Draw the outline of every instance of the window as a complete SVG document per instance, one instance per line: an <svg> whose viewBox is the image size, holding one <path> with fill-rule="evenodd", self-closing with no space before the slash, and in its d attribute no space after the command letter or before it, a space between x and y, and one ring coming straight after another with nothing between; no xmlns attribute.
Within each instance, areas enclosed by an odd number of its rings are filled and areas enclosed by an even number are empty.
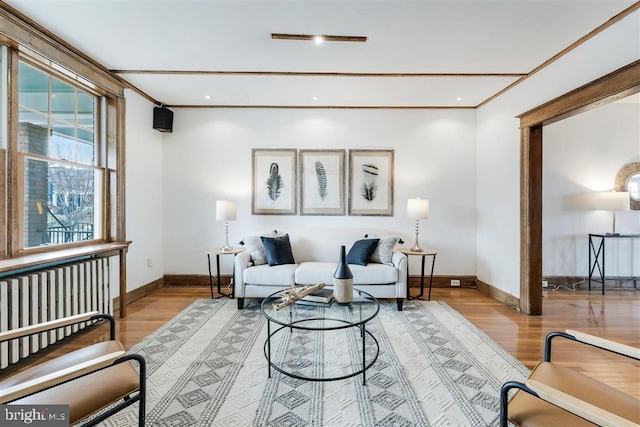
<svg viewBox="0 0 640 427"><path fill-rule="evenodd" d="M56 71L21 60L19 64L18 81L18 147L20 162L22 199L21 215L22 221L21 248L26 249L99 239L102 235L102 192L105 170L100 166L97 125L100 109L99 97L74 79Z"/></svg>

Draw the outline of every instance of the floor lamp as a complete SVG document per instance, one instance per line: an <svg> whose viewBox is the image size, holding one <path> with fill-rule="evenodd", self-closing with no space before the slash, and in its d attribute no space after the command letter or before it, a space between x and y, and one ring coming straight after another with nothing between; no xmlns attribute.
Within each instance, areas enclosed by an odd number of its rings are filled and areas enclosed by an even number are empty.
<svg viewBox="0 0 640 427"><path fill-rule="evenodd" d="M415 227L415 244L411 251L416 252L423 252L423 249L419 245L419 219L428 219L429 209L429 200L427 199L413 198L415 199L408 199L407 204L407 217L411 218L416 220Z"/></svg>
<svg viewBox="0 0 640 427"><path fill-rule="evenodd" d="M229 245L228 236L228 221L236 220L237 216L237 203L233 201L223 200L218 200L216 203L216 220L225 220L225 245L220 249L223 251L229 251L233 249L233 247Z"/></svg>

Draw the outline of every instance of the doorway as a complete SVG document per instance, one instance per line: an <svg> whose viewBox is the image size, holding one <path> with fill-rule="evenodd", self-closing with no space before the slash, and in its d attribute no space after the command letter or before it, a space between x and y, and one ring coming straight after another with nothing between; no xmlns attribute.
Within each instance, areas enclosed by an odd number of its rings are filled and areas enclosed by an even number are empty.
<svg viewBox="0 0 640 427"><path fill-rule="evenodd" d="M640 61L635 61L629 65L531 110L519 116L521 133L520 155L521 209L521 225L520 229L521 253L520 290L520 310L524 313L532 315L542 315L542 168L543 126L544 126L615 101L640 92Z"/></svg>

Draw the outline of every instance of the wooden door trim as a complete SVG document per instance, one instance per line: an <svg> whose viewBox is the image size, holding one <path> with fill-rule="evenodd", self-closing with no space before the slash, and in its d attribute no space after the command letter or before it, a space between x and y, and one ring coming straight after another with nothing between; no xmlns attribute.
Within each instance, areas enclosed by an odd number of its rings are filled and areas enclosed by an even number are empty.
<svg viewBox="0 0 640 427"><path fill-rule="evenodd" d="M520 294L520 310L524 313L532 315L542 315L542 144L543 140L542 131L543 126L601 106L630 95L640 92L640 59L630 64L518 116L520 120L521 136L520 140L521 150L520 162L521 190L521 216L520 237L521 241Z"/></svg>

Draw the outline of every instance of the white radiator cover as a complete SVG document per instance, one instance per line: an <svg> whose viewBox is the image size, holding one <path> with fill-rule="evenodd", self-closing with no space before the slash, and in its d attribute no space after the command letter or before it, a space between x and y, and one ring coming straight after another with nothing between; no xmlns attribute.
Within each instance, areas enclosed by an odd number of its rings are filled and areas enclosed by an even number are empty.
<svg viewBox="0 0 640 427"><path fill-rule="evenodd" d="M95 258L35 271L0 279L0 332L90 311L98 311L102 313L113 314L113 309L110 291L111 284L109 258ZM84 323L6 342L0 344L0 368L4 368L72 334L85 327Z"/></svg>

